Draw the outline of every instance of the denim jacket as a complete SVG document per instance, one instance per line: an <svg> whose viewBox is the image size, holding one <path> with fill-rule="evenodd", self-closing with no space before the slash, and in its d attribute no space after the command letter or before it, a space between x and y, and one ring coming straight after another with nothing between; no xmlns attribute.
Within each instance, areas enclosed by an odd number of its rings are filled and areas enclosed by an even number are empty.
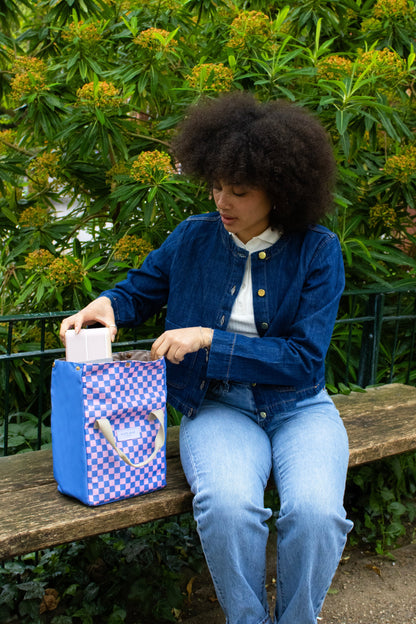
<svg viewBox="0 0 416 624"><path fill-rule="evenodd" d="M166 329L200 326L214 328L212 344L209 350L203 349L187 355L181 364L167 363L168 402L186 415L194 418L211 381L250 383L259 414L263 417L270 413L292 409L297 401L318 393L325 385L324 362L344 285L344 269L339 241L335 234L322 226L310 226L306 232L283 234L275 244L263 251L253 253L251 259L255 321L259 337L248 337L226 331L233 304L242 282L248 252L236 245L221 223L220 215L216 212L190 217L182 222L158 249L150 253L140 269L130 270L126 279L101 294L110 297L118 326L132 326L142 323L167 304Z"/></svg>

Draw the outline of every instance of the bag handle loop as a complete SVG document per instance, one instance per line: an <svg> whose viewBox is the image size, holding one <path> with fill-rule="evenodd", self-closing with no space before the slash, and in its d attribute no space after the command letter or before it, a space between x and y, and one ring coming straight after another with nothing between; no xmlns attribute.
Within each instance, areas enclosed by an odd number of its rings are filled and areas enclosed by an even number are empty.
<svg viewBox="0 0 416 624"><path fill-rule="evenodd" d="M155 438L154 445L154 449L151 455L146 458L142 463L135 464L117 447L116 442L111 425L108 419L104 417L96 420L93 427L98 429L123 461L132 467L137 468L143 467L152 461L163 446L165 441L164 410L162 409L152 410L152 412L146 416L149 420L153 420L157 419L161 426Z"/></svg>

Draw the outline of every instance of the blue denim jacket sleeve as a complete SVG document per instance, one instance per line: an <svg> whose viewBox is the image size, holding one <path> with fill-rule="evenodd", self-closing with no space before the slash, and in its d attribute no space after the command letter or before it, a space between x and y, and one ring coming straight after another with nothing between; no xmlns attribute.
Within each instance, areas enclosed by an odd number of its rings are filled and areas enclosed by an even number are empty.
<svg viewBox="0 0 416 624"><path fill-rule="evenodd" d="M323 373L325 357L329 346L341 296L345 285L344 267L339 240L332 232L321 240L312 258L305 258L304 282L301 289L300 296L293 299L298 304L290 323L283 321L280 328L272 321L266 334L259 338L249 338L242 335L215 330L210 352L207 373L207 378L295 387L303 386L308 381L317 380ZM286 291L289 299L297 292L294 284L293 292Z"/></svg>

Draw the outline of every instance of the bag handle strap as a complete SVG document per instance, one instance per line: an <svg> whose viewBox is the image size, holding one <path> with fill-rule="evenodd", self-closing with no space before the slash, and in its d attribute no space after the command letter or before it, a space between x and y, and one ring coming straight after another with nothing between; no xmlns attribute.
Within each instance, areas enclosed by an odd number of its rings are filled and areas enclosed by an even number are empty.
<svg viewBox="0 0 416 624"><path fill-rule="evenodd" d="M142 463L135 464L117 447L116 442L111 425L108 419L104 417L96 420L94 426L96 428L100 431L108 442L117 453L123 461L132 467L139 468L144 466L152 461L163 446L165 441L164 410L162 409L152 410L152 412L146 416L149 420L153 420L157 419L161 426L155 438L154 445L154 449L151 455L146 458Z"/></svg>

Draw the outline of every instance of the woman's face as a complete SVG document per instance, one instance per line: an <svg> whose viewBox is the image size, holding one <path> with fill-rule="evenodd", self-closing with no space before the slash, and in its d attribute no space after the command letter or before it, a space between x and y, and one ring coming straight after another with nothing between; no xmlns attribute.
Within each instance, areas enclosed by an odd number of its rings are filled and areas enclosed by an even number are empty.
<svg viewBox="0 0 416 624"><path fill-rule="evenodd" d="M216 182L213 187L213 197L225 228L229 232L236 234L244 244L252 238L259 235L269 227L269 217L271 210L271 202L265 192L261 189L242 184L232 185Z"/></svg>

